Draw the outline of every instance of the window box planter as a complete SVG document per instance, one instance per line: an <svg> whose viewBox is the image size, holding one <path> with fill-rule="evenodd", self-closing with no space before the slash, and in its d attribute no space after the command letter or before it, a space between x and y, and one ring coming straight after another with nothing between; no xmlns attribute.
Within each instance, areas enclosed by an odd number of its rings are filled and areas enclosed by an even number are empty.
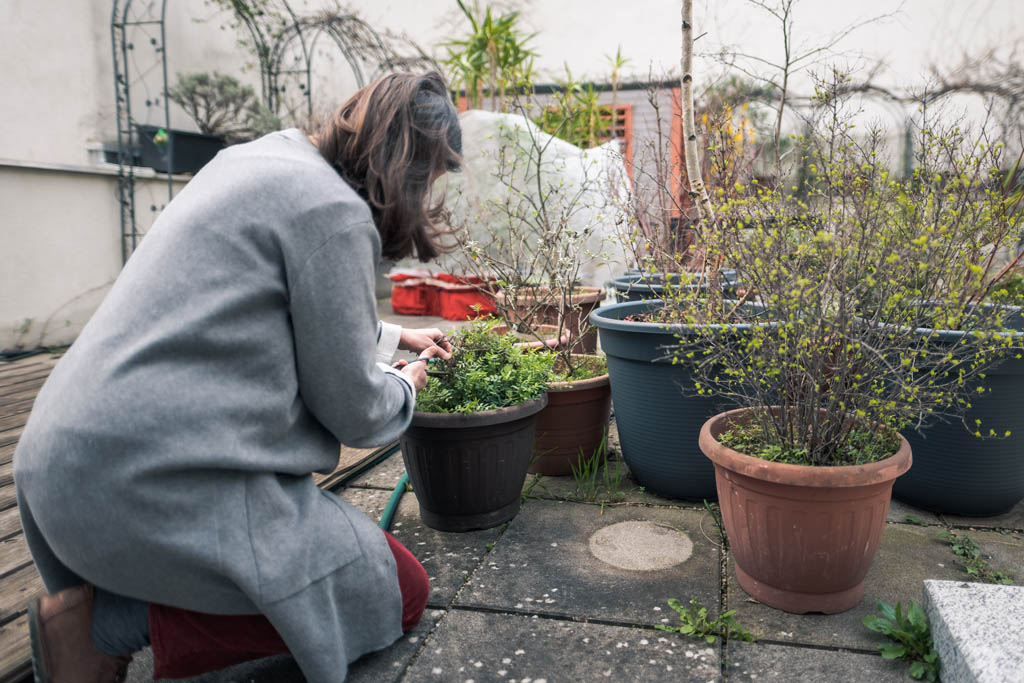
<svg viewBox="0 0 1024 683"><path fill-rule="evenodd" d="M227 145L223 138L204 134L175 130L166 130L167 142L163 144L158 144L160 127L136 124L140 146L140 164L165 173L196 173Z"/></svg>

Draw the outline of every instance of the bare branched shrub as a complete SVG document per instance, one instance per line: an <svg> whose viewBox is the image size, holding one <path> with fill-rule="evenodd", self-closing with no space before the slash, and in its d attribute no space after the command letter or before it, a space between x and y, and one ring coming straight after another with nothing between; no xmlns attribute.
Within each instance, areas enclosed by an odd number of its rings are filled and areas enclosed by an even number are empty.
<svg viewBox="0 0 1024 683"><path fill-rule="evenodd" d="M709 302L692 291L678 289L670 305L672 317L691 327L674 359L693 366L700 377L695 391L724 396L739 406L754 408L752 418L762 442L795 461L818 465L852 464L850 453L892 453L886 446L863 448L864 434L891 439L892 432L940 417L963 415L982 386L986 369L1003 358L1024 352L1022 309L994 305L1011 269L994 265L993 254L1020 234L1021 220L1020 171L1007 178L1002 148L957 128L925 131L913 177L900 180L886 168L883 131L854 129L840 91L848 79L839 74L818 88L816 116L799 147L809 174L796 186L772 187L755 182L719 197L719 229L704 234L709 262L727 262L739 270L747 290L742 302ZM726 329L718 323L750 323Z"/></svg>

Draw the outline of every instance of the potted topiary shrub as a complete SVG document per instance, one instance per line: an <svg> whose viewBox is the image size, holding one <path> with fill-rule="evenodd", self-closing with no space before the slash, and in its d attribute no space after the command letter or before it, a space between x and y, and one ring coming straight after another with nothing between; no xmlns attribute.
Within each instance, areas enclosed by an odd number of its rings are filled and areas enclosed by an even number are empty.
<svg viewBox="0 0 1024 683"><path fill-rule="evenodd" d="M450 339L454 349L451 359L432 365L426 387L417 395L417 408L410 427L401 438L402 455L420 507L421 519L430 527L445 531L465 531L490 528L513 518L519 510L521 490L532 455L537 414L546 404L547 383L554 357L516 346L513 336L492 334L489 329L493 322L479 321L455 333Z"/></svg>
<svg viewBox="0 0 1024 683"><path fill-rule="evenodd" d="M700 430L699 446L714 466L719 500L740 586L759 602L791 612L839 612L855 606L863 596L865 578L883 533L893 482L911 467L911 449L901 432L941 415L956 416L968 410L991 365L1022 351L1022 338L1009 332L1005 313L979 304L999 285L1000 275L987 265L986 252L1005 244L1015 224L1011 205L990 189L999 149L971 144L955 131L942 136L926 131L917 173L906 181L893 178L880 161L883 131L854 132L840 115L836 89L821 90L822 133L811 129L803 151L807 173L794 193L760 186L718 207L716 230L706 231L704 246L712 257L734 263L762 300L766 319L724 339L708 322L728 320L730 310L692 302L676 311L683 319L706 324L695 328L696 342L680 346L675 357L694 371L696 392L721 397L737 408L709 419ZM922 329L940 327L963 330L959 345Z"/></svg>

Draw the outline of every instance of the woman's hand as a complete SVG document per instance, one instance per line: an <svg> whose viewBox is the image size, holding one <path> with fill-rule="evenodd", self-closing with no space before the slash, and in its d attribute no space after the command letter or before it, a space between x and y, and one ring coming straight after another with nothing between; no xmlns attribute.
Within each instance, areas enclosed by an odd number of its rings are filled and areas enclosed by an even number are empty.
<svg viewBox="0 0 1024 683"><path fill-rule="evenodd" d="M393 367L399 369L401 373L411 380L414 387L418 391L424 388L427 382L427 376L426 371L429 363L429 359L436 356L444 358L451 357L449 353L439 346L433 344L421 352L418 358L410 362L402 360L395 363Z"/></svg>
<svg viewBox="0 0 1024 683"><path fill-rule="evenodd" d="M399 349L415 352L421 355L428 349L436 349L435 353L442 359L450 358L452 348L442 332L438 328L409 329L403 328L398 346Z"/></svg>

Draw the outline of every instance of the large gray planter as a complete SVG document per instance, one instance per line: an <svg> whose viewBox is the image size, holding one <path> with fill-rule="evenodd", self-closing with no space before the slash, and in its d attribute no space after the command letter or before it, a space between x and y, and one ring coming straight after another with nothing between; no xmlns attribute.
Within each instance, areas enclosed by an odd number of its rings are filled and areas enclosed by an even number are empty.
<svg viewBox="0 0 1024 683"><path fill-rule="evenodd" d="M613 282L617 302L640 301L662 299L665 292L665 283L667 278L671 287L680 288L679 276L675 274L665 275L643 273L637 270L631 270L624 276L614 278ZM721 273L723 290L730 293L734 292L738 284L736 271L732 269L723 269ZM687 289L696 289L699 285L683 285ZM701 290L707 288L705 284L699 286Z"/></svg>
<svg viewBox="0 0 1024 683"><path fill-rule="evenodd" d="M985 433L991 428L1001 435L1008 429L1012 434L1005 438L977 438L960 420L932 424L921 433L907 429L904 434L912 449L914 461L909 471L894 484L893 497L918 507L941 513L969 516L990 516L1006 512L1024 497L1024 360L1009 356L987 371L983 386L990 391L972 398L972 407L963 421L972 426L978 418ZM939 331L940 338L954 342L964 333L956 331ZM1011 322L1014 329L1024 329L1024 318L1014 315Z"/></svg>
<svg viewBox="0 0 1024 683"><path fill-rule="evenodd" d="M613 404L623 457L633 475L648 491L671 498L691 500L717 500L717 493L713 466L698 447L698 436L704 422L730 407L715 398L693 395L694 375L684 365L671 363L672 350L686 334L684 327L622 320L628 316L659 310L663 304L659 299L620 303L600 308L591 314L590 321L599 331L601 346L607 356Z"/></svg>

